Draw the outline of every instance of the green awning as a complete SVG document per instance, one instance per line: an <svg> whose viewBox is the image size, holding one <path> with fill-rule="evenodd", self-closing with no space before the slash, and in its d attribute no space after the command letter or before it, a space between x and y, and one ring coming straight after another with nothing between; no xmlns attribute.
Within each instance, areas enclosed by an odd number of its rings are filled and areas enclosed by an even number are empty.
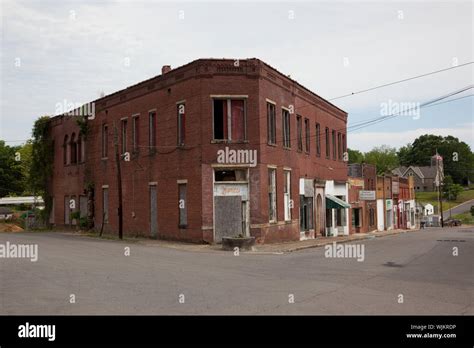
<svg viewBox="0 0 474 348"><path fill-rule="evenodd" d="M352 207L350 206L351 205L342 200L334 196L327 194L326 195L326 209L343 209Z"/></svg>

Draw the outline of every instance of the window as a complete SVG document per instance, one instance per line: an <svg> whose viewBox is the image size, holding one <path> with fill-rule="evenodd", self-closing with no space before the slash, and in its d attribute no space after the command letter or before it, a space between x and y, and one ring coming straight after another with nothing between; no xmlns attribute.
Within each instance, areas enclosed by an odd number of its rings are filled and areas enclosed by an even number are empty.
<svg viewBox="0 0 474 348"><path fill-rule="evenodd" d="M184 146L185 142L185 105L184 103L181 103L177 104L177 145L180 146Z"/></svg>
<svg viewBox="0 0 474 348"><path fill-rule="evenodd" d="M121 130L122 140L121 147L122 145L121 152L123 154L125 154L127 151L127 120L125 119L124 118L121 122Z"/></svg>
<svg viewBox="0 0 474 348"><path fill-rule="evenodd" d="M321 152L321 138L320 129L320 125L318 122L316 125L316 152L317 156L320 156Z"/></svg>
<svg viewBox="0 0 474 348"><path fill-rule="evenodd" d="M313 197L305 197L304 195L300 195L300 231L308 231L313 229Z"/></svg>
<svg viewBox="0 0 474 348"><path fill-rule="evenodd" d="M72 164L76 164L77 162L77 142L75 133L73 133L71 137L70 144L70 163Z"/></svg>
<svg viewBox="0 0 474 348"><path fill-rule="evenodd" d="M109 208L108 203L109 205L108 197L109 199L108 192L108 188L103 188L102 195L102 205L103 221L104 223L108 223L109 221L108 217L109 219L108 210Z"/></svg>
<svg viewBox="0 0 474 348"><path fill-rule="evenodd" d="M283 147L286 148L291 148L290 131L290 114L288 110L283 109L282 111L282 115L283 143Z"/></svg>
<svg viewBox="0 0 474 348"><path fill-rule="evenodd" d="M186 196L187 184L183 183L184 184L178 184L179 198L179 227L183 228L187 226L187 203Z"/></svg>
<svg viewBox="0 0 474 348"><path fill-rule="evenodd" d="M242 169L238 170L216 170L215 173L215 180L216 182L229 181L243 181L243 182L247 181L247 171Z"/></svg>
<svg viewBox="0 0 474 348"><path fill-rule="evenodd" d="M342 134L342 139L343 153L343 157L344 155L343 159L347 159L346 154L347 154L347 150L346 135L344 134Z"/></svg>
<svg viewBox="0 0 474 348"><path fill-rule="evenodd" d="M103 158L107 158L108 154L108 128L107 124L103 124L102 127L102 156Z"/></svg>
<svg viewBox="0 0 474 348"><path fill-rule="evenodd" d="M241 99L213 99L213 115L214 139L217 140L240 141L246 140L246 131L245 108L245 100Z"/></svg>
<svg viewBox="0 0 474 348"><path fill-rule="evenodd" d="M276 196L276 169L270 168L268 170L268 181L269 213L269 221L272 222L276 222L277 220Z"/></svg>
<svg viewBox="0 0 474 348"><path fill-rule="evenodd" d="M132 119L132 150L134 153L138 152L139 148L139 116L134 116Z"/></svg>
<svg viewBox="0 0 474 348"><path fill-rule="evenodd" d="M341 133L338 132L337 136L338 152L337 150L338 155L338 159L341 160L342 160L342 137Z"/></svg>
<svg viewBox="0 0 474 348"><path fill-rule="evenodd" d="M297 118L297 127L298 151L302 151L303 149L302 131L302 117L298 115Z"/></svg>
<svg viewBox="0 0 474 348"><path fill-rule="evenodd" d="M149 146L150 151L155 149L156 144L156 112L154 111L150 111L149 114Z"/></svg>
<svg viewBox="0 0 474 348"><path fill-rule="evenodd" d="M335 130L332 130L332 146L333 160L337 159L336 158L336 150L337 152L336 143L336 134Z"/></svg>
<svg viewBox="0 0 474 348"><path fill-rule="evenodd" d="M275 105L267 102L267 136L268 144L276 145L276 116Z"/></svg>
<svg viewBox="0 0 474 348"><path fill-rule="evenodd" d="M326 154L326 158L329 158L330 156L330 145L329 132L329 128L326 127L325 130L325 142Z"/></svg>
<svg viewBox="0 0 474 348"><path fill-rule="evenodd" d="M64 165L70 164L69 163L69 140L68 135L65 135L63 145L63 161Z"/></svg>
<svg viewBox="0 0 474 348"><path fill-rule="evenodd" d="M284 170L284 205L285 221L290 221L291 219L291 171Z"/></svg>
<svg viewBox="0 0 474 348"><path fill-rule="evenodd" d="M306 146L305 150L308 154L310 151L310 124L309 119L305 118L305 146Z"/></svg>

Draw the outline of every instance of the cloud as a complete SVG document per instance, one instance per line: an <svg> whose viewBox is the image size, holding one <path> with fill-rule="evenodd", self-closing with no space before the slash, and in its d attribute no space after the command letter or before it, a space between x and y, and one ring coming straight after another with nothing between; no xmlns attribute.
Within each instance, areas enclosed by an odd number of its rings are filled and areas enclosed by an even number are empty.
<svg viewBox="0 0 474 348"><path fill-rule="evenodd" d="M456 127L446 128L421 128L400 132L363 132L351 134L348 138L348 147L365 152L370 150L375 146L386 144L392 147L398 148L414 141L418 137L425 134L431 134L443 136L451 135L458 138L462 141L466 142L471 148L471 150L474 149L474 122L456 125Z"/></svg>

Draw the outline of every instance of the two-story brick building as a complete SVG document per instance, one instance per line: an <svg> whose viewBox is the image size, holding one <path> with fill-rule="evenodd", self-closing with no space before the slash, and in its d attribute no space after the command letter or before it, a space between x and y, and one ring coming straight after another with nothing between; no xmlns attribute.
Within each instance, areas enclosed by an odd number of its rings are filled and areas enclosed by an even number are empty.
<svg viewBox="0 0 474 348"><path fill-rule="evenodd" d="M78 127L78 116L62 115L52 118L50 122L55 151L54 173L51 179L53 209L50 221L59 227L78 222L70 218L71 211L79 211L82 217L89 216L97 230L103 228L106 233L116 233L118 226L118 193L115 148L119 150L123 196L123 224L125 234L198 242L219 242L223 236L242 234L256 237L258 242L268 242L312 238L325 232L326 201L337 206L340 199L326 196L325 189L328 183L345 183L347 179L347 166L343 159L346 148L347 113L260 60L199 59L175 69L165 66L160 75L94 101L89 109L86 126Z"/></svg>

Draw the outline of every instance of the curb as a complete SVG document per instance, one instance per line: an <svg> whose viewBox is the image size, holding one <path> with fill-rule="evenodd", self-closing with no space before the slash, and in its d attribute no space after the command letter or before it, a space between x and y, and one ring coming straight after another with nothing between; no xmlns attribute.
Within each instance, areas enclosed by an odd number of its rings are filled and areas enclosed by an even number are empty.
<svg viewBox="0 0 474 348"><path fill-rule="evenodd" d="M379 238L384 237L398 235L404 233L419 232L421 229L414 229L412 230L402 230L398 232L391 233L380 235L375 234L371 235L368 235L351 239L347 239L338 241L329 241L321 243L303 246L299 246L292 248L273 251L270 253L289 253L302 250L321 247L335 242L338 243L344 243L363 240ZM259 252L258 249L255 253ZM260 251L263 252L265 251Z"/></svg>

